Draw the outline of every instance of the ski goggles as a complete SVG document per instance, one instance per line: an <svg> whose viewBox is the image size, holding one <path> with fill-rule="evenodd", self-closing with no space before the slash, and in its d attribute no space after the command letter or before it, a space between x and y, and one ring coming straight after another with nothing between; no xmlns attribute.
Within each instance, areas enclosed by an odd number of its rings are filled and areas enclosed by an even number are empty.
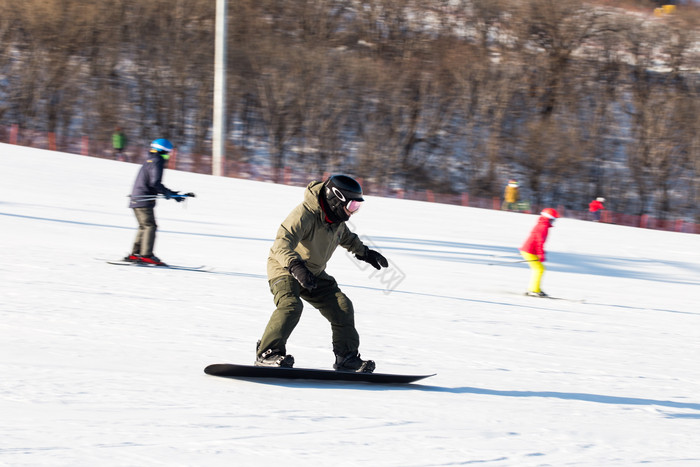
<svg viewBox="0 0 700 467"><path fill-rule="evenodd" d="M349 213L353 214L357 212L360 208L362 204L362 202L357 200L350 200L346 205L345 207Z"/></svg>
<svg viewBox="0 0 700 467"><path fill-rule="evenodd" d="M158 154L166 161L170 159L170 152L163 151L151 150L150 152L153 154Z"/></svg>

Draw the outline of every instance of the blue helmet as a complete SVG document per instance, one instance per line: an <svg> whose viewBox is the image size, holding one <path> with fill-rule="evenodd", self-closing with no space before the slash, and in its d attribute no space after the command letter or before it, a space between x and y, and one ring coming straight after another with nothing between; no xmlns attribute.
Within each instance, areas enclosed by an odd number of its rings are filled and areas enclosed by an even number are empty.
<svg viewBox="0 0 700 467"><path fill-rule="evenodd" d="M173 150L174 146L169 140L161 138L156 140L152 141L151 146L151 150L157 152L161 154L169 154Z"/></svg>

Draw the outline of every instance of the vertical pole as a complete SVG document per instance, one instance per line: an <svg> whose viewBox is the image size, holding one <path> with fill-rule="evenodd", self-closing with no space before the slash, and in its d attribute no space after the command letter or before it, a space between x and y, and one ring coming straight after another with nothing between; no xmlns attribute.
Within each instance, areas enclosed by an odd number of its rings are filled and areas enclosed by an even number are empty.
<svg viewBox="0 0 700 467"><path fill-rule="evenodd" d="M9 143L14 145L18 144L19 138L19 125L17 124L12 124L11 126Z"/></svg>
<svg viewBox="0 0 700 467"><path fill-rule="evenodd" d="M212 174L216 176L222 176L223 157L225 150L225 140L226 130L225 126L226 102L226 61L227 11L227 0L216 0L216 21L215 44L215 64L213 116L212 157Z"/></svg>
<svg viewBox="0 0 700 467"><path fill-rule="evenodd" d="M175 148L171 151L170 156L168 162L170 166L169 168L172 168L173 170L177 170L177 148Z"/></svg>

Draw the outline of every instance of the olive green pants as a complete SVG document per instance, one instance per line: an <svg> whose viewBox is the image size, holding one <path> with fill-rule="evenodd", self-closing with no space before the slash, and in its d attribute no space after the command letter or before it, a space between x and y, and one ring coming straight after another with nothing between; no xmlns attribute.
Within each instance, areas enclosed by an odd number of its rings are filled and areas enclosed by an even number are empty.
<svg viewBox="0 0 700 467"><path fill-rule="evenodd" d="M317 278L318 285L314 290L310 291L302 287L291 275L287 275L275 278L269 281L271 293L273 294L276 308L269 320L261 340L258 350L258 356L268 349L275 349L286 355L286 345L287 341L300 319L303 307L302 299L318 309L322 316L328 320L331 326L333 351L337 354L344 355L359 349L359 336L355 327L353 305L346 295L340 290L335 279L323 271Z"/></svg>
<svg viewBox="0 0 700 467"><path fill-rule="evenodd" d="M134 208L134 213L138 222L139 227L135 238L131 253L135 255L148 256L152 256L155 241L157 226L154 213L154 208Z"/></svg>

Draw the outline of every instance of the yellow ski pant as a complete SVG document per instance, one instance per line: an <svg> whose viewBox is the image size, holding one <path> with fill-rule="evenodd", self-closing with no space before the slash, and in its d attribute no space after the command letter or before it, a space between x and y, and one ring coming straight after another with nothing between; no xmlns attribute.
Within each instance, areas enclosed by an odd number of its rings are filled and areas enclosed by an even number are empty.
<svg viewBox="0 0 700 467"><path fill-rule="evenodd" d="M522 251L521 250L521 255L528 263L532 271L530 282L528 289L528 291L537 293L541 293L541 282L545 269L545 267L543 263L539 261L538 256Z"/></svg>

